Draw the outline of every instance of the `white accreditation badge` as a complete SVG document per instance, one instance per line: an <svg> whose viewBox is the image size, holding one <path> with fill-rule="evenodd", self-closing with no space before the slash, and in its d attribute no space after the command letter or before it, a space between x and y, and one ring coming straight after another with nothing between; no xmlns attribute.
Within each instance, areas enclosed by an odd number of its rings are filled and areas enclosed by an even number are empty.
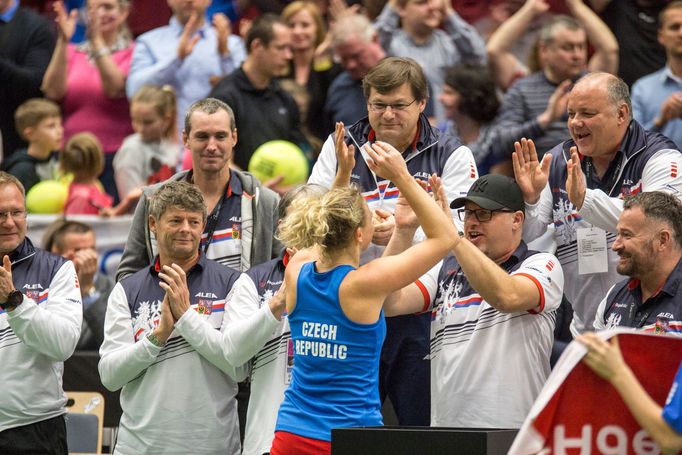
<svg viewBox="0 0 682 455"><path fill-rule="evenodd" d="M608 271L608 265L606 232L600 228L593 227L589 228L577 228L578 263L579 273L581 275L597 273L604 273Z"/></svg>

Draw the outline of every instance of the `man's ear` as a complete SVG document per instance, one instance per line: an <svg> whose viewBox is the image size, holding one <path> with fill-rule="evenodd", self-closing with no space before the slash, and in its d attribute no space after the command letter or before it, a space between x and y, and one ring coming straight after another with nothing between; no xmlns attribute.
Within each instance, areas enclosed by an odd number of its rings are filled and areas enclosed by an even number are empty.
<svg viewBox="0 0 682 455"><path fill-rule="evenodd" d="M519 210L519 211L514 212L513 221L513 225L515 230L520 229L522 229L524 220L525 220L525 216L524 212Z"/></svg>
<svg viewBox="0 0 682 455"><path fill-rule="evenodd" d="M631 117L631 112L629 107L626 103L622 103L618 108L618 120L619 124L625 122L629 123L629 121Z"/></svg>
<svg viewBox="0 0 682 455"><path fill-rule="evenodd" d="M152 215L149 215L148 221L150 230L156 237L157 223L155 219Z"/></svg>
<svg viewBox="0 0 682 455"><path fill-rule="evenodd" d="M673 247L674 240L672 232L668 229L664 229L659 231L657 236L660 243L660 249L665 249Z"/></svg>
<svg viewBox="0 0 682 455"><path fill-rule="evenodd" d="M23 137L28 141L26 142L32 142L35 131L35 127L27 127L23 129L22 133Z"/></svg>

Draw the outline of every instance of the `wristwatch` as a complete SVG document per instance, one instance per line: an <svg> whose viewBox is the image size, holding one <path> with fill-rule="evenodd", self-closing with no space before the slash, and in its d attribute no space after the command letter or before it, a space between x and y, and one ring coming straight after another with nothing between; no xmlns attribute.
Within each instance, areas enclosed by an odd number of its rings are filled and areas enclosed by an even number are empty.
<svg viewBox="0 0 682 455"><path fill-rule="evenodd" d="M7 296L7 301L0 303L0 308L7 311L11 311L20 305L23 301L23 295L20 290L16 290L11 291Z"/></svg>

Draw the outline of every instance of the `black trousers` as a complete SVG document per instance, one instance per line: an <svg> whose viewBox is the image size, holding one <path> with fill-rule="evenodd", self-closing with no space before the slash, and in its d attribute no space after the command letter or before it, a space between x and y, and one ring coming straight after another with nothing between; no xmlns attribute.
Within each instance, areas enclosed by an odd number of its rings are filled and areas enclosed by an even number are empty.
<svg viewBox="0 0 682 455"><path fill-rule="evenodd" d="M63 415L28 425L13 428L0 432L0 454L7 455L41 455L45 454L54 455L68 455L67 441L65 420Z"/></svg>

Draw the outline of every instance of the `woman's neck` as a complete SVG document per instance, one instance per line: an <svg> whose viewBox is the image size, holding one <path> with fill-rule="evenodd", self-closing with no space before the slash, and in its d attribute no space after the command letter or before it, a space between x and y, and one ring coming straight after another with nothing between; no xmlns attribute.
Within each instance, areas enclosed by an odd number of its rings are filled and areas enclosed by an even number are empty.
<svg viewBox="0 0 682 455"><path fill-rule="evenodd" d="M358 267L360 262L360 253L359 246L355 248L348 247L335 254L328 256L322 256L317 262L317 270L320 272L325 272L341 265L350 265L354 267Z"/></svg>
<svg viewBox="0 0 682 455"><path fill-rule="evenodd" d="M310 49L308 50L298 50L294 52L293 57L294 76L296 81L299 85L304 86L308 83L314 56L314 49Z"/></svg>
<svg viewBox="0 0 682 455"><path fill-rule="evenodd" d="M466 145L473 143L477 140L480 134L480 123L466 115L454 115L453 120L456 125L458 134L463 143Z"/></svg>

